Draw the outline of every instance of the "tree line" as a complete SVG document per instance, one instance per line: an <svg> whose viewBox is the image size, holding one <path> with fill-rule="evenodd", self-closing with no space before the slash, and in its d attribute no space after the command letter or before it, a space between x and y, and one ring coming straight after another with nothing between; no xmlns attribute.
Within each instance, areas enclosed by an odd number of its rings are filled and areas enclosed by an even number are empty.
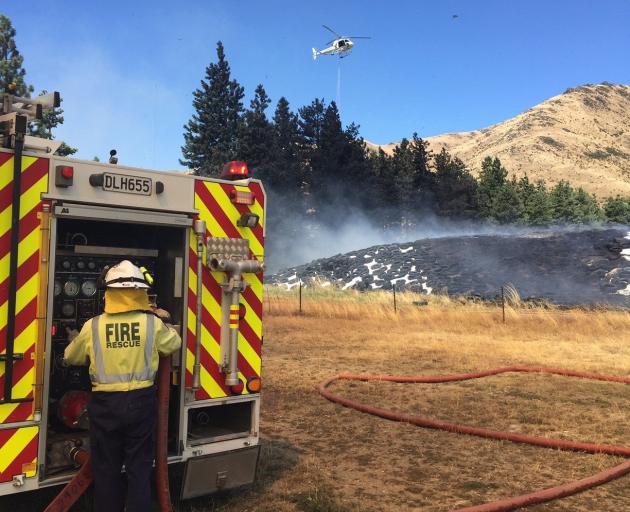
<svg viewBox="0 0 630 512"><path fill-rule="evenodd" d="M288 216L325 223L334 223L358 209L383 228L414 226L428 213L458 219L478 219L503 224L518 224L542 226L557 223L592 223L606 221L630 223L630 198L614 197L600 203L595 196L563 180L550 188L543 180L533 182L526 176L508 178L508 171L497 158L486 157L476 178L461 160L444 149L437 153L430 151L428 142L415 134L409 139L403 139L390 156L381 149L370 151L355 124L343 127L336 104L318 98L294 111L286 98L280 97L269 117L271 102L262 84L257 86L248 108L244 106L244 89L232 76L223 46L220 41L217 45L217 60L208 66L200 88L193 92L195 113L185 127L182 163L201 175L217 176L223 164L231 160L244 160L263 181L275 200L270 212L281 224Z"/></svg>

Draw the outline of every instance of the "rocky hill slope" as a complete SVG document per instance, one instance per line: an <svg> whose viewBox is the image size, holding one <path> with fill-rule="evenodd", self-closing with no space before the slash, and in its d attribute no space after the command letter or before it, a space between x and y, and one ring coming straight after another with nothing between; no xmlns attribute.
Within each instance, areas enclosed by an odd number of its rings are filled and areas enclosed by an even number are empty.
<svg viewBox="0 0 630 512"><path fill-rule="evenodd" d="M301 281L307 286L334 286L364 290L382 289L389 290L395 285L397 290L407 289L426 294L444 293L493 299L500 293L501 285L512 283L523 298L545 299L562 304L581 304L608 303L630 307L630 228L576 231L548 231L534 232L524 235L487 235L450 237L418 240L410 243L381 245L334 256L282 271L265 278L267 283L293 288Z"/></svg>
<svg viewBox="0 0 630 512"><path fill-rule="evenodd" d="M569 89L562 94L551 98L513 118L486 128L469 132L453 133L427 138L434 152L439 152L443 147L463 160L475 175L479 172L481 161L487 156L498 156L509 171L519 177L526 173L535 180L544 179L551 185L563 179L601 198L618 194L630 196L630 85L619 85L604 83ZM392 153L395 143L381 146L385 152ZM369 148L376 149L376 145L368 143Z"/></svg>

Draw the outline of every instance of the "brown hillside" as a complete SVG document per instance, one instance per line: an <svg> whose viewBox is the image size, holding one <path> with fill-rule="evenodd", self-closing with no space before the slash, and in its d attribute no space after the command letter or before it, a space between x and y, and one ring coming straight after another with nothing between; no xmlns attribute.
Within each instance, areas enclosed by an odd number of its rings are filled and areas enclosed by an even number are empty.
<svg viewBox="0 0 630 512"><path fill-rule="evenodd" d="M509 171L519 177L527 173L531 180L544 179L551 185L565 179L575 186L579 186L601 198L618 194L630 197L630 85L605 84L587 85L567 90L563 94L553 97L513 118L480 130L448 134L427 138L434 152L440 151L443 147L463 160L475 175L479 172L482 159L488 156L498 156ZM396 144L381 145L384 151L391 154ZM368 143L368 147L376 149L376 145Z"/></svg>

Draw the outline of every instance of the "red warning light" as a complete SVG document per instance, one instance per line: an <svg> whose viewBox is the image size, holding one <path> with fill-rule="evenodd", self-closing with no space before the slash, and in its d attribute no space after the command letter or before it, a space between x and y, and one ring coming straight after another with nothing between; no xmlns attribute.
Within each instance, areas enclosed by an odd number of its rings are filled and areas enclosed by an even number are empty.
<svg viewBox="0 0 630 512"><path fill-rule="evenodd" d="M248 178L249 174L248 168L246 163L241 161L232 161L225 164L222 169L221 178L231 180Z"/></svg>
<svg viewBox="0 0 630 512"><path fill-rule="evenodd" d="M74 171L72 166L64 166L61 171L61 173L64 178L69 179L73 178Z"/></svg>

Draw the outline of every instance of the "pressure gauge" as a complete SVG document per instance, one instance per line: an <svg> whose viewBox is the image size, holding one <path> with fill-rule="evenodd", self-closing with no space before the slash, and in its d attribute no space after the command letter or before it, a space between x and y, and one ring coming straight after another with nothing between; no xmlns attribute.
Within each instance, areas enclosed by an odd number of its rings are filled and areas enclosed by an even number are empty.
<svg viewBox="0 0 630 512"><path fill-rule="evenodd" d="M63 260L62 264L62 268L65 270L70 270L71 266L71 262L68 260Z"/></svg>
<svg viewBox="0 0 630 512"><path fill-rule="evenodd" d="M89 261L87 265L89 270L94 271L96 269L96 265L95 262L91 261Z"/></svg>
<svg viewBox="0 0 630 512"><path fill-rule="evenodd" d="M96 284L94 280L87 280L82 283L81 287L81 291L83 295L87 297L91 297L95 294L97 289Z"/></svg>
<svg viewBox="0 0 630 512"><path fill-rule="evenodd" d="M78 270L84 270L86 265L84 261L80 260L78 262L77 260L76 266Z"/></svg>
<svg viewBox="0 0 630 512"><path fill-rule="evenodd" d="M60 281L59 280L55 280L54 283L54 295L55 297L59 296L62 292L62 285Z"/></svg>
<svg viewBox="0 0 630 512"><path fill-rule="evenodd" d="M64 302L62 306L61 312L64 317L73 317L75 312L75 307L73 302Z"/></svg>
<svg viewBox="0 0 630 512"><path fill-rule="evenodd" d="M65 282L63 289L66 296L71 297L76 297L79 293L79 285L77 281L73 280L69 280Z"/></svg>

